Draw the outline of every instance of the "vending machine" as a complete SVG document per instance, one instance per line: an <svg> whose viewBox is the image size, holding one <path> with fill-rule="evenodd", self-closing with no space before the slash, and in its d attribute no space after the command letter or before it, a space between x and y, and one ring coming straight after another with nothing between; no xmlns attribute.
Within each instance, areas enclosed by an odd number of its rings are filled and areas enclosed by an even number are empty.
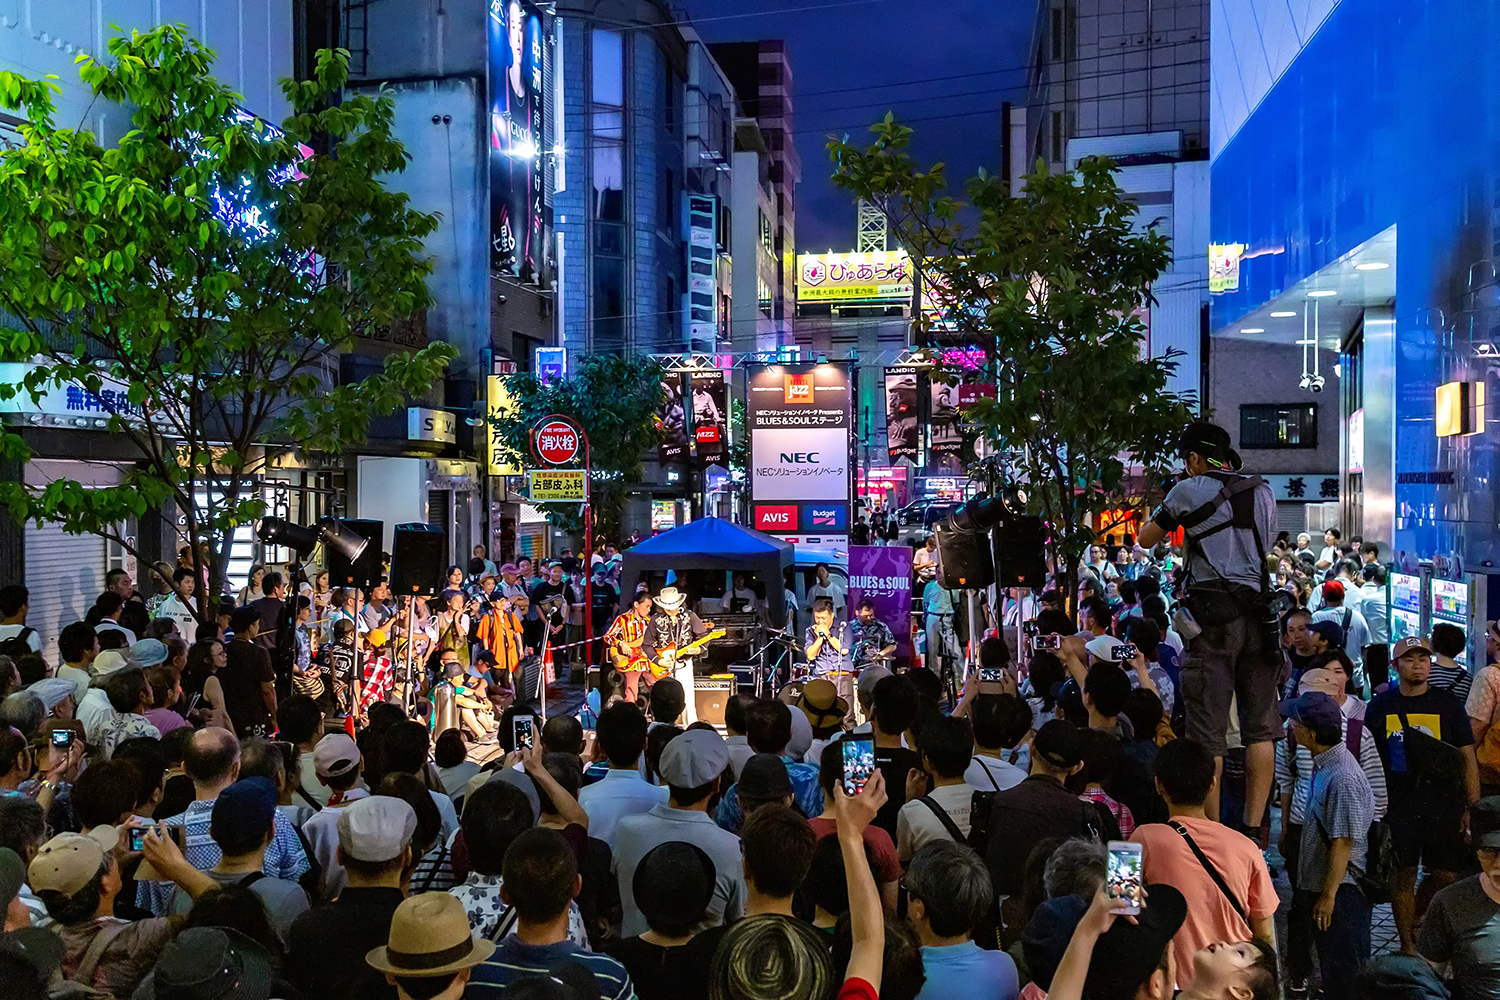
<svg viewBox="0 0 1500 1000"><path fill-rule="evenodd" d="M1424 574L1426 578L1426 617L1423 634L1429 636L1434 625L1440 623L1451 623L1464 631L1467 639L1465 652L1455 659L1472 674L1486 663L1486 623L1500 608L1500 575L1483 573L1462 572L1442 574L1424 564Z"/></svg>
<svg viewBox="0 0 1500 1000"><path fill-rule="evenodd" d="M1412 574L1393 572L1388 577L1390 589L1388 605L1389 613L1389 641L1393 644L1401 639L1413 636L1426 636L1427 630L1423 617L1426 602L1424 592L1424 573Z"/></svg>

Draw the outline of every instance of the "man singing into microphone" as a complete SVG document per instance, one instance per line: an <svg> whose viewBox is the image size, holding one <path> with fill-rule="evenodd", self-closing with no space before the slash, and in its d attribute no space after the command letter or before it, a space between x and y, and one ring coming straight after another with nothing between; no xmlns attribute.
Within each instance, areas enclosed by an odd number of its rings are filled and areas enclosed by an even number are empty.
<svg viewBox="0 0 1500 1000"><path fill-rule="evenodd" d="M852 667L853 642L848 622L840 622L836 626L833 601L828 597L820 597L815 600L813 608L813 624L804 632L805 652L813 676L826 678L834 682L840 696L853 702Z"/></svg>

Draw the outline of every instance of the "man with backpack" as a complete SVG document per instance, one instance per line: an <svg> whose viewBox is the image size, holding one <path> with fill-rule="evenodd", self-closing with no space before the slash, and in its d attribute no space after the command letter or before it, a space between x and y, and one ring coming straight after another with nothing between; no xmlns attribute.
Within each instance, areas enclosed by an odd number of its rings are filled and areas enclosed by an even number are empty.
<svg viewBox="0 0 1500 1000"><path fill-rule="evenodd" d="M41 652L41 637L36 630L27 626L26 620L29 609L29 591L23 585L10 585L0 588L0 655L7 655L13 659L28 652Z"/></svg>
<svg viewBox="0 0 1500 1000"><path fill-rule="evenodd" d="M1245 829L1259 831L1271 790L1274 768L1274 741L1282 734L1277 712L1277 685L1282 666L1279 625L1264 556L1275 536L1276 501L1271 489L1260 476L1237 474L1242 464L1226 430L1210 422L1196 421L1186 426L1177 443L1188 474L1169 493L1140 533L1139 544L1150 549L1179 527L1185 531L1186 577L1175 626L1187 644L1180 673L1188 736L1202 744L1215 756L1221 775L1232 702L1236 702L1246 759ZM1206 803L1209 818L1220 818L1217 797Z"/></svg>
<svg viewBox="0 0 1500 1000"><path fill-rule="evenodd" d="M1389 795L1389 819L1402 869L1392 908L1404 954L1415 949L1417 924L1416 883L1419 863L1434 889L1453 883L1470 865L1471 857L1465 842L1469 805L1479 798L1479 776L1472 729L1462 703L1449 692L1429 687L1432 656L1430 645L1420 637L1406 637L1394 645L1391 658L1400 681L1372 699L1365 712L1365 724L1372 732L1384 763Z"/></svg>
<svg viewBox="0 0 1500 1000"><path fill-rule="evenodd" d="M907 800L897 815L897 848L903 865L907 865L917 850L932 840L945 839L966 843L970 828L970 814L976 788L964 779L973 755L974 739L967 719L934 715L923 723L919 742L923 770L911 769L907 779ZM931 791L927 790L927 775L932 777Z"/></svg>
<svg viewBox="0 0 1500 1000"><path fill-rule="evenodd" d="M1322 584L1323 606L1313 614L1313 622L1330 621L1338 625L1344 639L1343 649L1349 657L1355 668L1356 687L1362 691L1366 690L1363 657L1365 647L1369 644L1370 630L1360 610L1353 606L1346 606L1346 590L1344 582L1337 580L1331 580ZM1383 682L1384 678L1371 678L1371 686Z"/></svg>

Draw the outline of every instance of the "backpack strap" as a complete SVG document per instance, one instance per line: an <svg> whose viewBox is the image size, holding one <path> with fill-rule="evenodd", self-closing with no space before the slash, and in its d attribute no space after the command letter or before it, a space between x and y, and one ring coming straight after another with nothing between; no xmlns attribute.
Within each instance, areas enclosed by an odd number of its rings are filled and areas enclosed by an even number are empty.
<svg viewBox="0 0 1500 1000"><path fill-rule="evenodd" d="M299 781L296 791L313 810L315 813L321 811L322 807L307 791Z"/></svg>
<svg viewBox="0 0 1500 1000"><path fill-rule="evenodd" d="M927 807L939 820L949 835L956 843L965 844L966 839L953 820L930 796L922 796L919 801Z"/></svg>
<svg viewBox="0 0 1500 1000"><path fill-rule="evenodd" d="M1177 832L1222 893L1236 913L1245 923L1248 928L1250 923L1247 913L1217 868L1196 843L1185 826L1173 819L1168 825Z"/></svg>
<svg viewBox="0 0 1500 1000"><path fill-rule="evenodd" d="M249 888L259 881L267 877L263 871L256 871L248 874L237 883L239 887Z"/></svg>
<svg viewBox="0 0 1500 1000"><path fill-rule="evenodd" d="M491 941L500 942L510 933L518 921L519 914L516 906L508 906L490 937Z"/></svg>
<svg viewBox="0 0 1500 1000"><path fill-rule="evenodd" d="M437 860L429 869L420 891L425 892L430 891L437 874L440 869L447 859L449 848L445 843L440 849L440 854Z"/></svg>
<svg viewBox="0 0 1500 1000"><path fill-rule="evenodd" d="M92 988L94 974L105 953L118 935L125 929L127 923L123 921L116 921L99 929L83 954L73 976L73 981Z"/></svg>
<svg viewBox="0 0 1500 1000"><path fill-rule="evenodd" d="M1363 720L1355 717L1351 717L1346 720L1346 727L1345 744L1350 753L1358 760L1364 727Z"/></svg>
<svg viewBox="0 0 1500 1000"><path fill-rule="evenodd" d="M987 778L991 783L994 791L997 792L1001 791L998 786L998 784L995 780L987 765L983 763L977 754L973 759L978 763Z"/></svg>

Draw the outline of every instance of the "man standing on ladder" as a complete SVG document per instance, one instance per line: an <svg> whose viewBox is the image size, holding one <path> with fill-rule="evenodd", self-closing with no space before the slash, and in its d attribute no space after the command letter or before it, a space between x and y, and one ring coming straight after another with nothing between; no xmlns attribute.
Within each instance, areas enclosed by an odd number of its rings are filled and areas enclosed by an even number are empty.
<svg viewBox="0 0 1500 1000"><path fill-rule="evenodd" d="M1174 624L1187 643L1181 674L1188 737L1202 743L1215 756L1217 773L1222 774L1231 701L1237 703L1247 774L1243 831L1255 839L1265 814L1274 775L1274 740L1281 734L1277 690L1281 664L1278 617L1270 603L1271 591L1265 560L1268 540L1275 537L1275 496L1260 476L1237 474L1242 464L1227 431L1208 421L1190 423L1178 439L1178 454L1185 462L1186 476L1174 486L1140 533L1139 544L1149 550L1180 526L1186 534L1186 586ZM1211 797L1206 807L1209 817L1218 820L1218 799Z"/></svg>

